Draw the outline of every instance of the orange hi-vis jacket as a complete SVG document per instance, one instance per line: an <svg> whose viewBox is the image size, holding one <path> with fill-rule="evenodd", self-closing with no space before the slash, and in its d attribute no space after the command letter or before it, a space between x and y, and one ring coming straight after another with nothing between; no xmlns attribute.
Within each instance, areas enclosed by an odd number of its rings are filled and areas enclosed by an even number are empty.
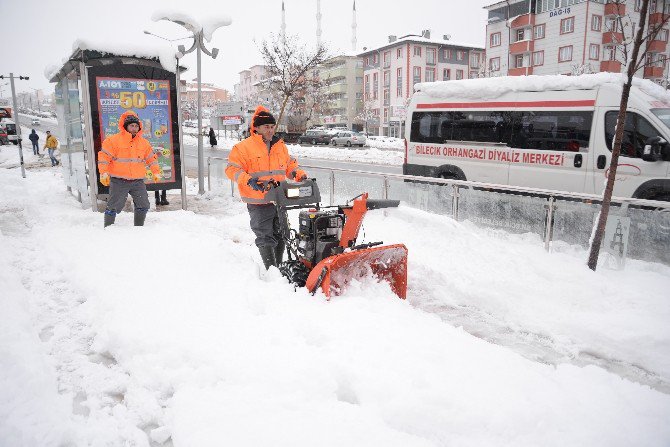
<svg viewBox="0 0 670 447"><path fill-rule="evenodd" d="M257 177L262 181L272 180L281 181L287 178L299 178L305 175L304 171L299 169L297 161L288 155L288 150L282 139L273 138L269 152L267 146L260 134L253 133L252 135L234 146L229 156L229 161L225 171L228 177L237 183L240 195L244 202L252 204L265 204L269 202L265 200L265 192L254 190L246 184L250 178Z"/></svg>
<svg viewBox="0 0 670 447"><path fill-rule="evenodd" d="M130 180L141 179L146 176L146 165L155 174L160 174L160 168L157 161L157 156L153 151L149 141L142 137L142 126L140 122L140 131L134 136L123 127L124 119L131 114L137 116L135 112L130 110L123 113L119 118L118 125L120 132L106 138L102 144L102 148L98 154L98 168L100 175L107 173L112 177Z"/></svg>

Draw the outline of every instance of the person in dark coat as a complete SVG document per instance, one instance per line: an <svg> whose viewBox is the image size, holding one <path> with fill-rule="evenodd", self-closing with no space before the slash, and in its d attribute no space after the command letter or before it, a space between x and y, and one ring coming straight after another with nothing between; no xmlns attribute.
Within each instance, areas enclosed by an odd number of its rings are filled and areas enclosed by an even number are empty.
<svg viewBox="0 0 670 447"><path fill-rule="evenodd" d="M217 141L215 133L212 127L211 129L211 126L208 134L211 147L213 147L217 145Z"/></svg>
<svg viewBox="0 0 670 447"><path fill-rule="evenodd" d="M29 135L28 139L32 142L33 154L36 155L40 155L39 150L38 142L39 140L39 136L33 128L32 131Z"/></svg>

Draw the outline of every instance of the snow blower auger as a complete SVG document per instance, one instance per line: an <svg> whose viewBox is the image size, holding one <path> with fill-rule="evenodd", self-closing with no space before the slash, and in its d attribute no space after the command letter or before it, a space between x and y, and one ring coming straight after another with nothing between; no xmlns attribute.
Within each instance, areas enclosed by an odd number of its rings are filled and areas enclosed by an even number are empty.
<svg viewBox="0 0 670 447"><path fill-rule="evenodd" d="M366 211L398 206L399 201L368 199L368 194L364 193L347 202L347 205L320 207L320 191L314 179L307 179L301 182L268 182L266 198L276 205L288 258L278 266L280 271L294 286L306 287L313 295L319 287L328 299L333 295L340 295L351 281L360 279L371 274L389 283L394 293L402 299L406 298L407 280L407 249L403 244L387 245L377 242L356 245L356 240ZM303 209L299 214L299 231L291 229L286 212L293 209Z"/></svg>

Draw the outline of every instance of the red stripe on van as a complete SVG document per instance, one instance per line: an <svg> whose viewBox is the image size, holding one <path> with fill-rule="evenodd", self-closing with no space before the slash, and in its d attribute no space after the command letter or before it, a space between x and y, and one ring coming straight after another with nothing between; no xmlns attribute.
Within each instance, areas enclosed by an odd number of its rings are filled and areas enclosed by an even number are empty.
<svg viewBox="0 0 670 447"><path fill-rule="evenodd" d="M595 100L557 100L553 101L531 101L509 102L497 102L449 103L417 104L417 109L458 109L481 108L525 108L538 107L542 108L559 107L589 107L595 105Z"/></svg>

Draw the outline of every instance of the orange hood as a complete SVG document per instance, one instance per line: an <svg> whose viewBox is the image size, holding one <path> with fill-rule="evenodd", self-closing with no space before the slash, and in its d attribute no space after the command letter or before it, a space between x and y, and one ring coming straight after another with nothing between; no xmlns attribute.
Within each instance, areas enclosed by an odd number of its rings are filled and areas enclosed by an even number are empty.
<svg viewBox="0 0 670 447"><path fill-rule="evenodd" d="M130 115L135 115L139 120L139 116L132 110L128 110L122 114L119 118L118 123L118 127L121 134L128 135L131 139L132 136L123 126L126 117ZM140 129L136 136L137 137L141 137L143 133L143 128L142 121L140 120L140 124L139 122Z"/></svg>

